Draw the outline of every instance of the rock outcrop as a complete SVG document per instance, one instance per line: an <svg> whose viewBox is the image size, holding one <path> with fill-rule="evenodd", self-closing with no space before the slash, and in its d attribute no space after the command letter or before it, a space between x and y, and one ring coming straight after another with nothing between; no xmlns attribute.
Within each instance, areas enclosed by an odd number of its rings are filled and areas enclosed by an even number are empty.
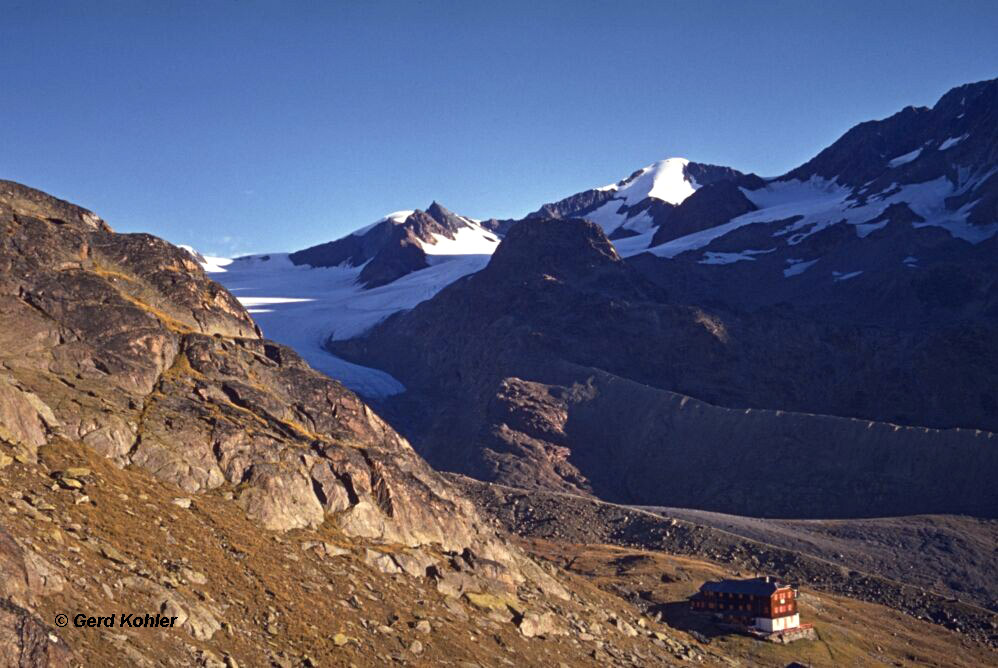
<svg viewBox="0 0 998 668"><path fill-rule="evenodd" d="M62 580L53 576L52 568L39 557L25 553L21 548L7 533L0 529L0 576L0 624L0 660L4 665L23 666L70 666L71 655L66 645L31 609L35 607L43 594L50 594L64 586Z"/></svg>
<svg viewBox="0 0 998 668"><path fill-rule="evenodd" d="M653 236L651 246L656 246L671 240L725 223L735 217L757 209L733 181L723 180L701 187L666 216L664 218Z"/></svg>
<svg viewBox="0 0 998 668"><path fill-rule="evenodd" d="M547 574L501 542L481 524L471 503L425 463L404 439L345 387L308 367L294 351L264 339L246 311L225 289L208 279L190 254L147 234L117 234L92 213L14 183L0 182L0 439L0 465L36 465L40 448L52 443L81 443L122 467L138 467L191 496L224 488L261 530L315 529L329 522L349 538L409 551L399 558L399 569L424 575L442 552L493 564L488 574L467 564L460 570L468 588L509 590L530 579L555 594L566 595ZM52 663L62 647L36 631L24 587L6 575L25 571L16 554L5 548L3 607L0 611L0 647L32 658L25 665ZM79 490L83 483L64 475L58 485ZM211 621L203 614L197 626L210 636Z"/></svg>

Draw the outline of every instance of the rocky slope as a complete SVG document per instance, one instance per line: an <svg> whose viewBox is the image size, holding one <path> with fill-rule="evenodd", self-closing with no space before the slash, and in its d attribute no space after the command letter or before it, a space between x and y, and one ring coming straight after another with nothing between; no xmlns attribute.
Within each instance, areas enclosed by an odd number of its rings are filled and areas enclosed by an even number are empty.
<svg viewBox="0 0 998 668"><path fill-rule="evenodd" d="M938 227L913 227L914 214L904 205L896 205L871 223L885 225L859 240L848 223L836 223L790 247L774 241L763 251L745 255L745 248L764 246L757 238L765 234L765 226L750 225L734 231L699 249L667 259L644 253L630 260L646 277L668 290L672 299L752 312L774 312L789 317L865 326L909 329L959 323L972 326L995 322L998 311L998 290L996 286L998 236L973 244L954 237Z"/></svg>
<svg viewBox="0 0 998 668"><path fill-rule="evenodd" d="M731 577L745 577L747 573L732 563L717 564L645 548L571 543L563 540L531 539L523 541L524 549L586 579L601 589L631 601L653 620L660 620L674 630L682 630L739 665L779 668L794 665L834 668L841 666L920 666L971 667L994 664L995 651L962 633L890 608L835 594L808 584L800 584L798 599L801 619L814 626L817 639L785 645L758 642L751 638L726 632L707 617L690 611L684 600L695 592L703 581Z"/></svg>
<svg viewBox="0 0 998 668"><path fill-rule="evenodd" d="M0 568L5 577L0 580L0 665L269 666L291 667L355 665L596 666L643 666L688 664L784 666L790 659L818 652L928 665L954 665L939 658L958 646L963 666L988 664L989 650L972 632L957 634L927 620L918 621L885 608L832 597L820 589L809 597L805 615L818 626L822 640L763 661L758 644L735 636L709 638L660 617L659 601L678 608L691 591L658 591L647 600L648 577L632 567L649 561L647 556L609 553L613 587L590 577L591 554L609 552L599 546L565 545L554 554L525 547L545 564L541 568L572 594L569 601L523 585L513 594L454 590L455 577L423 576L396 546L349 537L332 523L280 533L261 530L231 499L235 490L227 486L194 497L136 467L122 469L80 443L57 441L41 447L37 464L14 462L0 471ZM173 629L57 627L56 615L124 613L176 615L178 625ZM689 588L720 575L710 563L685 559L678 579L674 563L649 562L656 582L681 580ZM430 550L446 573L456 566L465 584L496 567L470 553L456 555ZM593 516L583 510L561 525L572 534ZM854 627L876 618L878 633L856 637ZM830 656L812 663L816 666L835 665Z"/></svg>
<svg viewBox="0 0 998 668"><path fill-rule="evenodd" d="M0 183L0 338L0 514L0 666L136 665L273 666L425 664L516 665L676 665L691 661L730 666L732 658L690 633L640 615L645 608L561 569L533 561L481 516L459 487L429 469L404 440L345 388L310 369L291 350L261 338L248 315L226 291L203 275L190 254L147 235L118 235L91 213L11 182ZM121 614L172 618L176 626L156 629L120 626ZM115 627L75 626L80 617L114 615ZM595 264L614 258L611 246L597 239Z"/></svg>
<svg viewBox="0 0 998 668"><path fill-rule="evenodd" d="M947 322L993 322L998 312L996 248L998 180L998 79L959 87L945 94L933 108L907 108L889 118L859 124L809 162L783 176L755 185L723 188L714 196L704 187L676 210L688 209L693 224L672 232L664 226L655 233L650 253L633 259L648 277L671 288L675 299L698 303L721 303L737 309L776 309L810 318L893 327L915 327Z"/></svg>
<svg viewBox="0 0 998 668"><path fill-rule="evenodd" d="M993 203L998 165L998 79L956 87L930 108L908 108L887 119L859 124L808 163L772 180L675 159L649 166L617 184L580 193L543 208L511 227L486 269L450 285L409 311L397 313L353 341L331 340L327 348L346 359L387 371L409 390L383 402L384 410L436 466L510 484L593 494L618 502L670 505L772 517L842 517L943 512L998 517L998 499L989 482L998 471L994 441L998 426L998 234L998 213Z"/></svg>
<svg viewBox="0 0 998 668"><path fill-rule="evenodd" d="M147 235L116 235L94 214L15 183L0 182L0 486L0 666L108 665L299 666L470 662L477 665L672 665L692 660L712 665L732 663L728 650L691 633L645 617L626 590L608 591L575 574L531 560L480 514L458 486L431 470L398 434L341 385L311 370L293 351L262 338L246 312L225 290L205 277L190 254ZM585 267L532 243L533 259L505 250L498 259L520 269L541 260L556 272L543 281L584 280L620 263L611 245L601 235L567 236ZM174 628L76 627L75 616L129 614L171 617ZM602 277L612 289L656 294L658 288L635 273ZM975 639L978 626L961 620Z"/></svg>
<svg viewBox="0 0 998 668"><path fill-rule="evenodd" d="M626 635L615 627L638 628L638 612L633 606L547 564L536 570L572 594L569 600L530 585L485 589L481 585L501 574L501 565L469 551L456 555L431 546L418 554L394 544L351 537L332 522L286 532L265 531L231 500L236 491L231 485L193 496L137 467L122 469L84 445L56 439L40 448L37 463L14 462L0 470L0 575L0 666L203 666L213 668L239 666L444 665L458 661L481 666L544 665L636 665L673 665L680 662L679 651L697 654L715 665L725 659L682 633L651 623L639 634ZM121 627L121 614L175 616L174 628ZM76 627L73 620L78 616L115 616L115 627ZM67 615L68 625L60 628L58 615ZM424 570L431 560L438 565L428 573Z"/></svg>
<svg viewBox="0 0 998 668"><path fill-rule="evenodd" d="M65 542L65 530L126 571L124 603L145 600L130 589L152 595L157 610L180 607L184 629L200 641L215 637L225 605L196 605L151 576L152 564L170 555L155 550L140 530L163 512L162 488L172 490L183 510L209 492L246 517L243 532L334 531L351 550L362 544L375 571L433 578L437 591L450 596L500 596L513 602L519 589L558 601L569 595L563 586L516 550L507 548L480 520L472 504L427 465L404 440L347 389L305 365L294 351L261 338L249 315L226 290L207 279L191 255L147 234L115 234L95 214L6 180L0 186L0 477L13 521L3 534L0 645L24 665L57 664L79 648L74 638L55 631L37 611L50 604L38 597L63 592L81 605L86 599L86 585L68 585L65 570L81 549ZM96 479L117 478L120 498L92 494L95 465L89 452L108 461ZM61 570L41 556L39 539L60 554ZM128 485L139 486L141 504L126 503ZM101 587L121 587L122 583L98 578ZM100 518L119 517L99 530ZM81 577L88 571L81 562L74 571ZM119 477L109 465L132 472Z"/></svg>
<svg viewBox="0 0 998 668"><path fill-rule="evenodd" d="M5 181L0 199L4 236L0 251L3 334L3 437L23 458L34 459L37 448L54 436L82 442L122 466L137 465L193 494L228 484L242 486L238 502L266 528L283 530L321 524L327 514L342 514L338 523L370 538L382 537L414 546L436 542L455 548L472 537L473 511L416 456L407 444L350 392L307 367L293 351L263 339L247 313L229 293L206 278L189 254L150 236L114 234L94 216L26 188Z"/></svg>

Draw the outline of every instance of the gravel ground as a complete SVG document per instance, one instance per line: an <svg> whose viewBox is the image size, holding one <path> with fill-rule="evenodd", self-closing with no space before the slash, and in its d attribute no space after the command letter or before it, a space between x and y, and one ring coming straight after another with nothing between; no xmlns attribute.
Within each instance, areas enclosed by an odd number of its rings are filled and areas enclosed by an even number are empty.
<svg viewBox="0 0 998 668"><path fill-rule="evenodd" d="M940 594L977 604L998 612L998 521L961 516L931 515L868 519L828 520L779 520L752 518L704 511L674 508L644 508L650 512L720 529L750 539L814 556L859 570L918 585Z"/></svg>

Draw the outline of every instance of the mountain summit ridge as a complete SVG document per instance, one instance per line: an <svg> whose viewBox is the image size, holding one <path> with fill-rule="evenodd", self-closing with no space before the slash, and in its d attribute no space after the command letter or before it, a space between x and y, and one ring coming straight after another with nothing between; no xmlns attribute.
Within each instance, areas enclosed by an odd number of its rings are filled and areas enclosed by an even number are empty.
<svg viewBox="0 0 998 668"><path fill-rule="evenodd" d="M995 147L998 79L959 87L945 94L933 109L903 111L891 118L860 124L799 168L769 180L723 167L681 160L655 162L610 185L589 189L539 208L527 218L583 218L600 225L624 261L643 268L650 279L687 303L708 303L738 309L782 308L816 317L871 326L964 322L996 312L991 248L998 230L998 154ZM218 278L246 298L283 302L256 314L264 329L303 350L311 363L378 397L405 387L396 378L386 384L381 371L359 370L324 352L320 342L356 337L387 316L413 307L468 274L480 271L516 220L475 221L451 212L443 214L430 205L439 219L463 222L452 234L427 212L406 212L331 243L291 255L296 271L278 259L265 263L263 255L230 264ZM671 173L694 191L676 205L650 196L656 167L675 166ZM855 177L839 179L855 143L868 158ZM434 231L409 238L396 228L409 226ZM644 179L644 191L622 196L619 191ZM917 119L917 142L902 131L911 119ZM321 258L331 246L348 251ZM304 258L317 268L305 269Z"/></svg>

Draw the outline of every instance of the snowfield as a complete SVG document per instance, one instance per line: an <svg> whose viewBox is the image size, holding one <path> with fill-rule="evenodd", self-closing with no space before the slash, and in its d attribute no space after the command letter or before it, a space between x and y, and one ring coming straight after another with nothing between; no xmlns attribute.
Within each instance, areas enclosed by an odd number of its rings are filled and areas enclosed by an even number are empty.
<svg viewBox="0 0 998 668"><path fill-rule="evenodd" d="M463 218L467 226L459 229L455 234L455 239L450 239L440 234L433 234L433 243L420 242L422 249L431 258L430 262L433 263L432 256L477 255L491 255L500 242L499 238L469 219Z"/></svg>
<svg viewBox="0 0 998 668"><path fill-rule="evenodd" d="M293 265L286 253L250 256L230 261L222 273L205 266L251 313L266 336L293 348L316 369L338 380L351 389L367 397L382 397L403 392L405 387L390 375L382 371L350 363L327 352L323 346L325 340L351 338L365 331L393 313L410 308L434 295L441 289L460 277L479 270L486 265L490 256L486 254L441 255L431 267L410 274L390 284L371 289L363 289L356 281L362 267L313 268Z"/></svg>
<svg viewBox="0 0 998 668"><path fill-rule="evenodd" d="M943 206L946 198L972 191L989 177L991 173L954 185L944 177L921 183L892 187L883 193L872 195L863 206L850 199L853 190L837 183L816 177L806 180L772 181L759 190L741 190L758 209L735 218L724 224L672 240L648 250L657 256L671 258L681 253L700 248L738 228L753 223L769 222L799 216L803 217L775 233L774 237L785 237L788 244L795 245L807 237L841 221L854 226L859 237L863 238L886 223L868 223L877 218L892 204L905 203L926 221L915 226L936 226L945 229L954 237L976 243L992 237L998 230L998 223L987 226L973 226L965 220L974 201L957 211L950 211ZM630 248L630 255L638 250Z"/></svg>

